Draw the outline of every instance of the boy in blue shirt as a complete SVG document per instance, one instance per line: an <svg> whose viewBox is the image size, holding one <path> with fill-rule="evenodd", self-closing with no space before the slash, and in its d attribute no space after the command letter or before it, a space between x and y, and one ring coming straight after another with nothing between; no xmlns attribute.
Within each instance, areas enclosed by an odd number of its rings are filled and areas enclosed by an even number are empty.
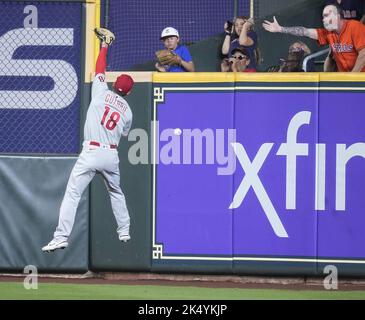
<svg viewBox="0 0 365 320"><path fill-rule="evenodd" d="M155 65L156 69L161 72L194 72L195 70L194 64L190 53L187 47L183 46L184 45L179 45L179 34L176 29L171 27L167 27L162 31L160 39L163 41L165 48L173 52L178 55L179 59L179 64L175 65L161 65L158 61Z"/></svg>

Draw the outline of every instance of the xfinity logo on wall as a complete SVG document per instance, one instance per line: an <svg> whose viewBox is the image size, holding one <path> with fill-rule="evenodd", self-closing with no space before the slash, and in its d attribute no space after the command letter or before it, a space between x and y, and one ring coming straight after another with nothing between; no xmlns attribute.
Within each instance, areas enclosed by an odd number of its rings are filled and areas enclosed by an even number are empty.
<svg viewBox="0 0 365 320"><path fill-rule="evenodd" d="M285 173L285 209L290 210L296 210L297 178L297 162L299 157L309 157L309 144L298 140L298 132L304 126L311 125L311 111L300 111L289 120L286 136L286 141L278 145L271 142L263 143L251 160L244 145L237 141L237 134L235 129L194 129L166 128L160 131L158 121L152 123L150 127L156 127L157 136L155 140L155 147L156 153L148 156L149 146L149 140L147 132L140 128L132 129L128 137L128 141L137 141L129 149L128 156L129 162L134 165L139 164L148 164L150 159L152 164L175 165L217 165L217 176L231 176L235 174L239 163L244 172L244 176L229 205L229 209L235 209L241 206L251 187L275 234L279 237L285 238L289 236L281 220L263 181L260 177L260 171L266 164L270 169L270 164L266 162L268 156L274 154L280 157L285 157L286 166ZM344 144L336 144L335 211L346 211L346 176L347 164L352 157L360 156L365 158L365 143L358 142L348 146ZM326 172L326 144L318 142L315 146L315 194L313 206L315 210L322 211L326 210L325 205L326 190L325 186Z"/></svg>
<svg viewBox="0 0 365 320"><path fill-rule="evenodd" d="M30 5L24 8L24 13L28 14L24 20L24 28L12 29L0 37L0 68L2 76L17 77L48 77L52 79L54 83L53 89L49 91L13 90L0 90L1 108L14 109L60 109L65 108L72 104L77 94L78 88L78 81L77 74L73 66L69 63L63 60L49 59L17 59L13 58L17 49L26 46L28 47L39 46L39 50L42 50L40 46L73 46L74 40L73 28L38 28L38 12L36 6Z"/></svg>
<svg viewBox="0 0 365 320"><path fill-rule="evenodd" d="M231 144L242 168L246 174L236 191L232 202L228 208L233 209L238 208L242 203L251 187L260 203L273 230L278 237L288 237L288 234L280 219L276 210L259 176L260 169L265 165L265 161L271 152L275 152L274 143L266 143L262 144L251 162L249 158L244 146L237 142ZM276 155L286 157L286 209L291 210L296 210L296 189L297 181L296 177L297 169L297 158L308 156L308 143L300 142L297 141L298 132L302 126L310 124L311 116L311 112L307 111L302 111L293 116L288 125L286 143L281 143L276 151ZM338 211L346 211L346 165L351 158L358 156L365 158L365 143L355 143L349 146L342 144L336 144L336 182L335 180L336 200L335 209ZM315 201L314 206L315 210L325 210L325 204L326 144L320 143L316 145Z"/></svg>

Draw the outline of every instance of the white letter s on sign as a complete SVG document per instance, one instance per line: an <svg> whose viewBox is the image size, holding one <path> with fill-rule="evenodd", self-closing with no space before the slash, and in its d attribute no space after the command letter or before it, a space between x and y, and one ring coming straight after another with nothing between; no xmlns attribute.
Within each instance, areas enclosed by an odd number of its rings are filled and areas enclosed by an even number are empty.
<svg viewBox="0 0 365 320"><path fill-rule="evenodd" d="M0 90L0 99L1 103L0 108L15 109L60 109L68 107L74 100L77 94L78 86L78 80L76 72L73 66L69 63L62 60L40 59L12 59L13 55L17 48L25 46L73 46L73 28L20 28L11 30L0 37L0 55L2 58L0 61L0 76L37 77L49 77L53 79L54 83L54 88L50 91L32 91Z"/></svg>

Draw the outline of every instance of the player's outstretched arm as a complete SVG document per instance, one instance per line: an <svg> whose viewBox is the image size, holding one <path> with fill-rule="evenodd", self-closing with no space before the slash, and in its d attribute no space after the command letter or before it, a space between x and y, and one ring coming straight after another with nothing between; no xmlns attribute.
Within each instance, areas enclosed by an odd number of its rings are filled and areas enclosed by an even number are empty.
<svg viewBox="0 0 365 320"><path fill-rule="evenodd" d="M110 30L103 28L95 28L94 31L96 36L101 42L101 47L96 63L95 75L99 75L94 78L92 88L92 99L106 91L108 87L106 83L105 77L107 61L107 54L108 48L115 39L114 34Z"/></svg>
<svg viewBox="0 0 365 320"><path fill-rule="evenodd" d="M106 59L108 47L110 46L115 39L115 35L109 30L105 28L95 28L94 31L96 36L101 42L101 49L98 56L96 64L96 74L105 74L106 68Z"/></svg>
<svg viewBox="0 0 365 320"><path fill-rule="evenodd" d="M96 63L96 67L95 74L105 74L106 68L106 64L108 45L104 42L102 42L102 46L99 53Z"/></svg>
<svg viewBox="0 0 365 320"><path fill-rule="evenodd" d="M296 36L303 36L311 38L316 40L318 39L318 35L316 29L311 29L300 26L290 27L284 27L280 26L274 15L273 19L273 23L267 20L264 21L262 25L264 29L270 32L275 33L281 33L290 34Z"/></svg>

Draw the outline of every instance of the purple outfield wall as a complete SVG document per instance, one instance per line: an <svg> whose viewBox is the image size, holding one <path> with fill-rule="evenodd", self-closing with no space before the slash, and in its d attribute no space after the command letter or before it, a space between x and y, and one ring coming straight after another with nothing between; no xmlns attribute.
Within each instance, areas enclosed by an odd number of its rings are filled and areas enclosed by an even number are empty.
<svg viewBox="0 0 365 320"><path fill-rule="evenodd" d="M226 75L211 73L180 77L156 74L154 80L154 121L157 163L154 167L153 249L152 264L154 270L201 271L211 272L281 274L320 274L326 265L335 265L346 275L364 275L365 259L365 131L364 118L365 78L361 76L336 75L304 74L291 74L274 77L269 75Z"/></svg>

